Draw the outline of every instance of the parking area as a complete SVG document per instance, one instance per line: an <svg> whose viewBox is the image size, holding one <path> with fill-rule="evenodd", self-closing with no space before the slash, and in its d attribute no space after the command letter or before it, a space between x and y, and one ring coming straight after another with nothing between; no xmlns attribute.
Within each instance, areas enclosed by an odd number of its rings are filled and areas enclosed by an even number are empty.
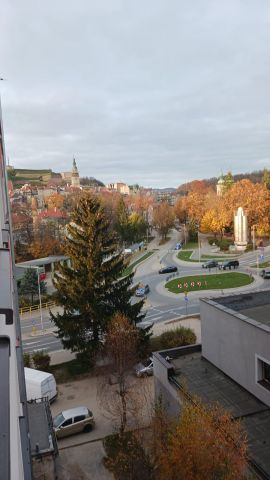
<svg viewBox="0 0 270 480"><path fill-rule="evenodd" d="M57 459L57 476L58 480L113 480L113 475L104 467L103 460L105 453L103 446L102 441L94 441L96 442L88 443L83 445L67 448L60 451L60 455Z"/></svg>
<svg viewBox="0 0 270 480"><path fill-rule="evenodd" d="M63 384L58 386L58 397L56 401L51 404L52 417L64 410L79 406L86 406L93 412L95 421L95 426L91 432L78 434L58 440L58 445L60 450L67 447L79 445L96 440L101 439L115 431L115 424L114 420L105 407L103 400L98 393L103 378L99 376L94 376ZM154 384L153 377L141 378L136 378L135 376L130 379L134 384L139 400L141 400L141 414L142 424L148 424L154 397ZM116 388L112 384L111 389Z"/></svg>

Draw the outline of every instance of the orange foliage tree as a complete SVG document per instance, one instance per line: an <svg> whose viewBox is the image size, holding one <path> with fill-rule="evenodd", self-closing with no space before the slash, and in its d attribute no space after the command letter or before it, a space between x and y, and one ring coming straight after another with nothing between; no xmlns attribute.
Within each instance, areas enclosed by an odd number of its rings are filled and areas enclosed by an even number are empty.
<svg viewBox="0 0 270 480"><path fill-rule="evenodd" d="M238 207L243 207L247 216L249 226L258 225L262 225L262 219L269 219L270 213L270 193L265 186L265 185L257 183L256 184L247 179L243 179L232 186L225 194L223 198L224 206L232 218Z"/></svg>
<svg viewBox="0 0 270 480"><path fill-rule="evenodd" d="M156 228L163 239L166 239L167 235L169 231L174 225L174 210L173 208L169 206L167 202L163 202L161 203L155 207L153 217L153 224L155 228Z"/></svg>
<svg viewBox="0 0 270 480"><path fill-rule="evenodd" d="M46 197L45 198L45 202L50 210L54 208L59 209L63 208L64 202L64 196L58 193L52 193L52 194Z"/></svg>
<svg viewBox="0 0 270 480"><path fill-rule="evenodd" d="M161 480L200 480L205 479L240 480L246 478L247 458L247 437L239 421L234 421L228 412L218 406L205 407L202 403L184 403L179 418L174 426L168 428L168 423L163 421L167 432L164 438L164 429L160 428L160 432L156 432L155 444L160 450L154 457L159 460L157 467L158 473L156 479ZM162 441L158 441L158 435L161 436Z"/></svg>

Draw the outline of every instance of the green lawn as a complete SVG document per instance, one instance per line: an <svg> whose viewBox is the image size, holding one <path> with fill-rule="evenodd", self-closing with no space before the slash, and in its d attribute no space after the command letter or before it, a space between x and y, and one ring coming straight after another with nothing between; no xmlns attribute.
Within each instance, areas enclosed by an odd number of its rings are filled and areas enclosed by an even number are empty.
<svg viewBox="0 0 270 480"><path fill-rule="evenodd" d="M235 272L229 272L231 273L210 274L206 274L190 276L180 277L172 280L166 283L165 287L171 292L175 293L179 293L202 290L220 289L221 290L229 288L233 288L242 286L247 285L253 282L253 278L246 274ZM179 289L178 285L183 286ZM194 282L194 286L190 285Z"/></svg>
<svg viewBox="0 0 270 480"><path fill-rule="evenodd" d="M265 268L270 266L270 262L268 261L264 262L262 262L258 264L259 268ZM255 265L251 265L252 268L257 268L257 264L253 264Z"/></svg>
<svg viewBox="0 0 270 480"><path fill-rule="evenodd" d="M198 242L187 242L186 244L182 246L182 250L191 250L197 248L198 248Z"/></svg>
<svg viewBox="0 0 270 480"><path fill-rule="evenodd" d="M154 253L154 251L150 251L148 252L137 260L129 265L122 273L123 278L124 277L130 274L135 266L137 265L149 257Z"/></svg>
<svg viewBox="0 0 270 480"><path fill-rule="evenodd" d="M193 252L192 250L181 250L177 255L177 257L181 260L192 262L197 262L200 260L192 259L191 256ZM201 260L214 259L218 261L220 261L227 260L231 258L236 258L234 257L224 257L222 256L218 257L218 256L202 254L201 256Z"/></svg>

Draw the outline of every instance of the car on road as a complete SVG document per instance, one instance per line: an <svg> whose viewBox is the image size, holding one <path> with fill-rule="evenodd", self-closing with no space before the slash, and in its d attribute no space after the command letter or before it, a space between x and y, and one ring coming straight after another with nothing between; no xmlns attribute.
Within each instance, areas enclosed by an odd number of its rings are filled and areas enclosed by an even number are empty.
<svg viewBox="0 0 270 480"><path fill-rule="evenodd" d="M149 293L150 291L149 285L147 284L145 285L140 285L136 290L135 295L138 297L143 297Z"/></svg>
<svg viewBox="0 0 270 480"><path fill-rule="evenodd" d="M207 263L202 264L202 268L208 269L215 268L219 266L218 262L215 260L210 260L206 262Z"/></svg>
<svg viewBox="0 0 270 480"><path fill-rule="evenodd" d="M153 375L153 359L154 358L150 357L144 362L142 362L134 366L135 375L140 378Z"/></svg>
<svg viewBox="0 0 270 480"><path fill-rule="evenodd" d="M57 415L53 419L53 424L55 433L57 438L61 438L78 433L85 432L90 432L94 425L94 419L93 414L88 408L84 406L80 406L63 411Z"/></svg>
<svg viewBox="0 0 270 480"><path fill-rule="evenodd" d="M182 244L179 242L178 242L175 247L175 250L180 250L182 248Z"/></svg>
<svg viewBox="0 0 270 480"><path fill-rule="evenodd" d="M220 265L219 266L220 269L222 270L226 270L228 268L230 271L232 267L233 268L235 269L235 268L239 267L239 261L237 260L230 260L226 261Z"/></svg>
<svg viewBox="0 0 270 480"><path fill-rule="evenodd" d="M266 268L268 269L263 269L260 273L261 276L265 279L270 279L270 268Z"/></svg>
<svg viewBox="0 0 270 480"><path fill-rule="evenodd" d="M166 266L168 267L164 267L159 270L159 274L163 274L177 272L178 270L179 269L175 266Z"/></svg>

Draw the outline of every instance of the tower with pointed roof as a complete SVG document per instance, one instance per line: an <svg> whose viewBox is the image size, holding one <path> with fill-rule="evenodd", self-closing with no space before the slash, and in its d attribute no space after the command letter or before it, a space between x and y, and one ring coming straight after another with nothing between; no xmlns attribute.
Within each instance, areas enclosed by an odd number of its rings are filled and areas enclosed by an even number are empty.
<svg viewBox="0 0 270 480"><path fill-rule="evenodd" d="M222 196L224 192L225 187L225 183L223 175L222 174L218 181L216 187L216 191L218 196Z"/></svg>
<svg viewBox="0 0 270 480"><path fill-rule="evenodd" d="M74 187L80 187L80 179L78 169L76 163L75 158L73 158L73 165L71 179L71 185Z"/></svg>

